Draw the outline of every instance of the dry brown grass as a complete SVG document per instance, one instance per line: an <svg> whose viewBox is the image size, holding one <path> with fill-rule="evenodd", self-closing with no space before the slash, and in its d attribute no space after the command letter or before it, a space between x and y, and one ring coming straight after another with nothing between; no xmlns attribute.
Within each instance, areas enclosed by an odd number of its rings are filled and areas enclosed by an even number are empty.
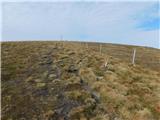
<svg viewBox="0 0 160 120"><path fill-rule="evenodd" d="M141 63L142 58L138 57L136 66L131 65L124 56L129 55L128 50L134 47L126 46L103 45L107 47L102 52L102 54L96 51L96 44L90 43L88 48L84 45L77 42L53 42L12 42L10 43L2 43L2 94L2 120L6 120L10 119L14 120L25 119L54 120L66 119L75 120L160 120L160 77L158 65L154 66L148 64L148 70L142 61ZM143 54L143 51L147 51L154 54L145 55L145 60L146 62L150 61L149 57L155 58L151 61L158 60L159 50L148 48L137 47L139 54ZM122 57L118 57L115 52L121 47L121 52L126 54ZM107 66L104 66L107 58L108 61Z"/></svg>

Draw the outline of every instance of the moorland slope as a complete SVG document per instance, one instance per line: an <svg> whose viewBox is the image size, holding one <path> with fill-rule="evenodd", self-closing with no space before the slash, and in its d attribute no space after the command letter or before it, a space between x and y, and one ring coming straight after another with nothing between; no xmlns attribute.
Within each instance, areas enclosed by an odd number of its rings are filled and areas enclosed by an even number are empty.
<svg viewBox="0 0 160 120"><path fill-rule="evenodd" d="M93 43L63 42L2 42L1 45L2 50L1 53L1 80L2 102L2 107L1 114L2 120L160 120L160 75L157 61L156 65L148 64L144 66L144 60L145 60L145 63L159 60L160 50L156 49L140 47L136 47L139 53L145 55L145 59L141 58L139 54L137 58L136 65L133 66L128 59L129 53L129 49L132 50L133 46L123 46L107 44L102 44L103 48L100 54L98 47L100 44ZM117 48L121 48L122 55L114 53L119 50ZM143 51L148 51L152 54L143 54Z"/></svg>

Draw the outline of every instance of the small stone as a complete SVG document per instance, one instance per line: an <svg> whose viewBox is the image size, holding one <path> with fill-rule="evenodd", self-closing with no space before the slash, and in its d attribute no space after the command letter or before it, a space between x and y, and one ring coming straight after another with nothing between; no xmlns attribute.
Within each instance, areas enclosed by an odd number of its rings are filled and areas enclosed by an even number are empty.
<svg viewBox="0 0 160 120"><path fill-rule="evenodd" d="M34 81L33 76L32 78L31 76L27 78L26 81L27 82L33 82Z"/></svg>
<svg viewBox="0 0 160 120"><path fill-rule="evenodd" d="M100 94L96 92L92 92L91 95L93 99L95 99L96 102L99 102L100 98Z"/></svg>
<svg viewBox="0 0 160 120"><path fill-rule="evenodd" d="M57 68L57 66L55 64L51 66L53 70Z"/></svg>
<svg viewBox="0 0 160 120"><path fill-rule="evenodd" d="M47 55L43 55L42 58L47 58L48 56Z"/></svg>
<svg viewBox="0 0 160 120"><path fill-rule="evenodd" d="M102 78L104 77L101 76L97 77L97 81L104 79Z"/></svg>
<svg viewBox="0 0 160 120"><path fill-rule="evenodd" d="M37 83L37 85L35 85L39 88L42 88L46 86L46 83Z"/></svg>
<svg viewBox="0 0 160 120"><path fill-rule="evenodd" d="M54 82L60 82L60 79L54 79L53 83Z"/></svg>
<svg viewBox="0 0 160 120"><path fill-rule="evenodd" d="M70 51L69 50L68 55L72 55L76 53L74 51Z"/></svg>
<svg viewBox="0 0 160 120"><path fill-rule="evenodd" d="M52 64L53 61L52 60L48 60L47 59L46 64Z"/></svg>
<svg viewBox="0 0 160 120"><path fill-rule="evenodd" d="M70 57L67 55L63 55L63 57L62 55L60 59L65 59Z"/></svg>
<svg viewBox="0 0 160 120"><path fill-rule="evenodd" d="M122 120L119 118L115 117L114 120Z"/></svg>
<svg viewBox="0 0 160 120"><path fill-rule="evenodd" d="M54 111L50 110L49 111L45 113L45 117L49 118L48 119L52 117L54 113Z"/></svg>
<svg viewBox="0 0 160 120"><path fill-rule="evenodd" d="M42 74L41 78L43 79L46 79L48 76L48 71L46 71Z"/></svg>
<svg viewBox="0 0 160 120"><path fill-rule="evenodd" d="M37 64L42 65L46 64L45 63L44 61L41 61Z"/></svg>
<svg viewBox="0 0 160 120"><path fill-rule="evenodd" d="M48 75L48 71L47 71L43 73L43 77L49 76Z"/></svg>
<svg viewBox="0 0 160 120"><path fill-rule="evenodd" d="M68 69L68 72L77 72L78 70L78 68L74 65L70 65Z"/></svg>
<svg viewBox="0 0 160 120"><path fill-rule="evenodd" d="M40 79L35 79L34 82L39 83L37 82L42 82L42 80Z"/></svg>
<svg viewBox="0 0 160 120"><path fill-rule="evenodd" d="M53 79L57 77L58 76L54 74L50 74L49 77L49 79Z"/></svg>

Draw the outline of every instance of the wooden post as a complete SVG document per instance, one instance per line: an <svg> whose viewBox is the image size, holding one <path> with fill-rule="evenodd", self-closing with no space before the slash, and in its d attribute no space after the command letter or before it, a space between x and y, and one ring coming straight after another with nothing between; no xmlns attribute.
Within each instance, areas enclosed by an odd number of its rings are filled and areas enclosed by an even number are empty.
<svg viewBox="0 0 160 120"><path fill-rule="evenodd" d="M102 53L102 45L100 43L100 53Z"/></svg>
<svg viewBox="0 0 160 120"><path fill-rule="evenodd" d="M136 48L134 48L133 51L132 64L135 65L135 60L136 52Z"/></svg>
<svg viewBox="0 0 160 120"><path fill-rule="evenodd" d="M108 59L105 58L105 62L104 67L106 68L108 64Z"/></svg>

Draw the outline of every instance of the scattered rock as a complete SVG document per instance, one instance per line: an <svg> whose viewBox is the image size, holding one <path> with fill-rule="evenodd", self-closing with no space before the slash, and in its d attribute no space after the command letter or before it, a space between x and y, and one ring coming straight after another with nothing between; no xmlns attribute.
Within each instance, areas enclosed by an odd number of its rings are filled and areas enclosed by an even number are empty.
<svg viewBox="0 0 160 120"><path fill-rule="evenodd" d="M43 62L45 61L41 61L37 64L42 65L46 64Z"/></svg>
<svg viewBox="0 0 160 120"><path fill-rule="evenodd" d="M53 61L50 59L45 62L47 64L52 64Z"/></svg>
<svg viewBox="0 0 160 120"><path fill-rule="evenodd" d="M54 71L57 67L54 63L51 67Z"/></svg>
<svg viewBox="0 0 160 120"><path fill-rule="evenodd" d="M32 76L29 77L24 81L29 82L34 82L34 80Z"/></svg>
<svg viewBox="0 0 160 120"><path fill-rule="evenodd" d="M54 79L53 82L60 82L62 80L58 79Z"/></svg>
<svg viewBox="0 0 160 120"><path fill-rule="evenodd" d="M48 75L48 71L45 71L42 76L42 77L46 78Z"/></svg>
<svg viewBox="0 0 160 120"><path fill-rule="evenodd" d="M77 72L78 71L78 67L77 67L74 65L70 65L68 69L68 72Z"/></svg>
<svg viewBox="0 0 160 120"><path fill-rule="evenodd" d="M114 120L123 120L121 118L115 117Z"/></svg>
<svg viewBox="0 0 160 120"><path fill-rule="evenodd" d="M49 56L47 55L43 55L42 58L47 58Z"/></svg>
<svg viewBox="0 0 160 120"><path fill-rule="evenodd" d="M62 55L60 59L65 59L70 57L67 55L63 55L63 57Z"/></svg>
<svg viewBox="0 0 160 120"><path fill-rule="evenodd" d="M96 92L91 92L91 95L93 99L95 99L96 102L99 102L100 100L100 94Z"/></svg>
<svg viewBox="0 0 160 120"><path fill-rule="evenodd" d="M104 78L102 76L98 76L97 79L97 81L102 80Z"/></svg>
<svg viewBox="0 0 160 120"><path fill-rule="evenodd" d="M70 51L69 50L68 55L72 55L76 53L74 51Z"/></svg>
<svg viewBox="0 0 160 120"><path fill-rule="evenodd" d="M42 88L46 86L46 83L38 83L35 85L39 88Z"/></svg>
<svg viewBox="0 0 160 120"><path fill-rule="evenodd" d="M54 62L57 64L63 64L63 60L58 60ZM55 65L54 64L54 66L55 66Z"/></svg>
<svg viewBox="0 0 160 120"><path fill-rule="evenodd" d="M57 79L57 75L53 74L50 74L48 78L51 80L55 79L56 77Z"/></svg>
<svg viewBox="0 0 160 120"><path fill-rule="evenodd" d="M43 81L40 79L34 79L34 82L39 83Z"/></svg>

